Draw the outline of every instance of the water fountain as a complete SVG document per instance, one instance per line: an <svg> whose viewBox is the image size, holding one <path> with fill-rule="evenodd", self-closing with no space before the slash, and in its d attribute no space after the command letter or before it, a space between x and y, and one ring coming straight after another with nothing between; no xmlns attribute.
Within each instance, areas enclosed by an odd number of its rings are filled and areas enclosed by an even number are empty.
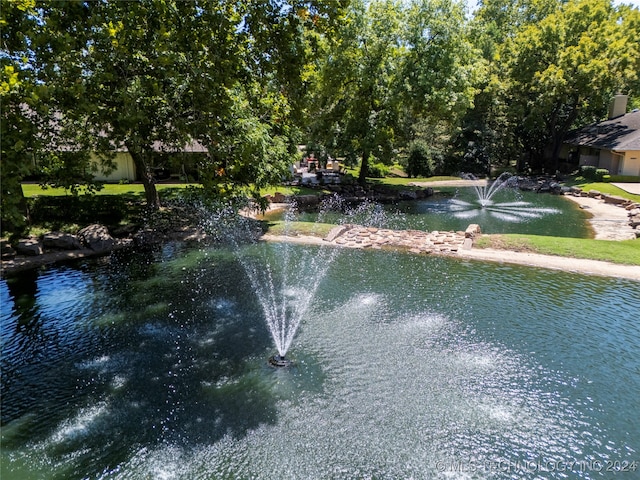
<svg viewBox="0 0 640 480"><path fill-rule="evenodd" d="M547 215L560 213L558 209L541 207L536 206L530 202L520 200L514 201L503 201L497 202L494 197L506 188L517 189L517 177L505 171L493 181L483 185L478 184L476 176L469 174L463 174L462 178L474 181L473 188L477 197L471 201L454 198L450 203L450 210L454 217L461 219L471 219L476 217L485 216L493 217L504 222L516 223L543 217Z"/></svg>
<svg viewBox="0 0 640 480"><path fill-rule="evenodd" d="M390 252L343 250L326 274L292 346L296 368L267 368L264 358L273 347L246 274L231 251L185 251L141 269L133 256L116 262L51 268L36 273L35 290L11 280L0 282L2 353L2 451L0 455L2 479L71 478L121 479L154 478L207 480L226 477L263 479L460 478L460 468L476 468L472 478L509 479L541 461L544 468L575 461L580 469L566 474L591 479L590 459L629 468L640 451L640 422L637 418L640 360L636 353L640 347L634 324L640 285L634 282ZM294 254L307 255L307 247L291 245ZM248 244L246 256L256 254L257 246ZM580 311L580 321L572 320L573 311Z"/></svg>
<svg viewBox="0 0 640 480"><path fill-rule="evenodd" d="M255 222L250 218L239 216L230 208L222 208L212 213L208 208L201 207L204 228L222 238L232 245L234 253L249 279L252 290L258 298L267 325L277 353L268 358L269 365L276 367L290 367L293 363L286 356L304 317L307 313L328 270L340 250L331 246L302 251L286 241L268 246L258 243L255 233ZM355 207L347 206L338 195L324 199L319 208L320 213L316 223L322 223L323 217L331 212L341 211L343 221L357 221L367 225L383 222L381 208L373 203L365 202ZM284 212L284 238L290 235L291 227L298 217L298 207L292 202ZM253 244L255 248L249 249L244 247L248 244Z"/></svg>
<svg viewBox="0 0 640 480"><path fill-rule="evenodd" d="M484 185L480 185L477 181L478 179L472 174L462 174L461 178L474 181L473 187L476 192L478 198L478 202L483 209L493 203L492 198L497 192L506 187L517 187L517 178L508 172L502 172L495 180Z"/></svg>
<svg viewBox="0 0 640 480"><path fill-rule="evenodd" d="M166 249L142 266L137 253L119 253L110 260L49 268L0 282L3 449L0 453L0 474L3 479L70 478L122 479L153 478L208 480L214 478L356 479L361 478L454 478L506 479L530 474L532 466L540 477L560 465L568 476L590 478L608 464L630 471L640 449L639 392L640 344L635 325L640 283L543 270L383 251L343 250L338 254L322 247L234 240L230 248ZM295 368L270 368L265 361L276 345L275 362L295 357ZM274 329L261 317L273 319ZM579 310L579 322L570 315Z"/></svg>

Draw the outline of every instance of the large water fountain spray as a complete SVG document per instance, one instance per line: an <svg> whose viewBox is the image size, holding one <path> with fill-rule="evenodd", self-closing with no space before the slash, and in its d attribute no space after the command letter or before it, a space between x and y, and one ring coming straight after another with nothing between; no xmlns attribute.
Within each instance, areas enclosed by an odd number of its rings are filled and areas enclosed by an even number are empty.
<svg viewBox="0 0 640 480"><path fill-rule="evenodd" d="M278 353L269 358L269 364L278 367L288 367L292 362L286 357L300 325L308 311L319 287L338 251L335 247L311 247L303 249L295 248L288 241L257 245L257 249L236 248L235 252L249 279L252 289L255 293L264 314L266 324ZM291 204L285 214L284 235L288 236L291 226L298 214L296 205Z"/></svg>

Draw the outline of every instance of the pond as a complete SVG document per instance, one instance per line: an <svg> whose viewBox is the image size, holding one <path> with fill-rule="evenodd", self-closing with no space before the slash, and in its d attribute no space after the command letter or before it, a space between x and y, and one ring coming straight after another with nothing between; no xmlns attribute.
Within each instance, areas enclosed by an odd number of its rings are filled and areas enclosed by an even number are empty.
<svg viewBox="0 0 640 480"><path fill-rule="evenodd" d="M483 208L478 201L477 195L474 189L469 187L455 188L443 188L432 197L423 200L405 201L383 206L386 214L384 221L385 226L396 229L414 229L428 231L463 231L472 223L479 224L483 233L492 234L503 234L514 233L579 238L591 238L593 233L587 222L588 214L576 204L558 195L542 194L526 191L519 191L509 188L498 191L493 198L491 203ZM341 211L333 214L323 214L322 221L330 223L337 223L345 218ZM300 221L316 222L319 214L312 212L304 212L299 217ZM269 220L280 220L283 215L277 212L264 216ZM351 223L359 222L356 215Z"/></svg>
<svg viewBox="0 0 640 480"><path fill-rule="evenodd" d="M631 470L640 462L640 339L637 322L640 297L640 282L394 252L344 250L333 260L313 299L288 353L295 365L281 370L268 366L267 359L275 350L251 282L233 252L222 250L189 250L170 244L157 253L115 254L107 258L27 272L0 282L2 359L2 442L1 479L148 478L202 479L519 478L549 478L554 468L570 478L611 478L607 469ZM282 244L261 244L247 248L277 263L282 256ZM318 255L317 246L290 246L298 256Z"/></svg>

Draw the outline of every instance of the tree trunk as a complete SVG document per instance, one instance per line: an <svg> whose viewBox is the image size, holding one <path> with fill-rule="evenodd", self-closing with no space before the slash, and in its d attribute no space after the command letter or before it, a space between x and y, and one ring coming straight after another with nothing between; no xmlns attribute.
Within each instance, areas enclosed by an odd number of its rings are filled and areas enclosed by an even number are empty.
<svg viewBox="0 0 640 480"><path fill-rule="evenodd" d="M366 179L369 172L368 163L370 155L370 152L368 148L366 148L363 150L361 166L359 175L358 182L362 185L366 184Z"/></svg>
<svg viewBox="0 0 640 480"><path fill-rule="evenodd" d="M133 161L144 187L147 205L150 209L157 210L161 207L161 203L155 184L155 180L148 161L146 160L151 155L147 152L140 151L133 148L131 148L127 145L129 152L132 157Z"/></svg>

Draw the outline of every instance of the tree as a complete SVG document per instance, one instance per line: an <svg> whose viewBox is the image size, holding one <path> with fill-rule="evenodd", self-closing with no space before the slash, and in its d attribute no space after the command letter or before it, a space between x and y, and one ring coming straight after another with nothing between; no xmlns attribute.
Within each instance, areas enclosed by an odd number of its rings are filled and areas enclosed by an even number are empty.
<svg viewBox="0 0 640 480"><path fill-rule="evenodd" d="M38 4L24 0L28 13L14 14L17 7L7 11L30 28L10 28L11 56L2 59L10 63L26 57L24 71L34 76L29 85L47 92L38 98L38 110L47 111L47 119L37 114L40 124L31 123L34 131L23 130L24 139L42 138L51 123L59 140L50 166L61 182L73 184L95 158L103 159L106 166L113 151L124 148L131 154L145 188L148 207L158 208L160 204L151 167L157 152L176 152L191 144L201 144L207 152L200 165L207 190L218 194L249 187L255 196L265 184L281 180L296 149L295 120L304 88L303 70L310 56L307 31L318 29L331 30L335 18L339 18L343 2L304 1L206 0L187 2L176 0L143 0L132 2L45 2Z"/></svg>
<svg viewBox="0 0 640 480"><path fill-rule="evenodd" d="M0 93L2 103L0 129L0 138L2 145L2 231L18 235L25 228L29 214L20 183L26 176L34 174L37 166L40 181L43 186L62 186L76 193L79 186L83 185L90 189L96 188L91 175L87 174L90 161L88 151L84 149L88 138L86 132L70 118L61 115L64 99L54 93L56 83L47 81L57 69L58 65L49 61L55 49L60 57L65 57L65 52L74 47L74 37L65 38L51 33L41 20L35 1L28 0L10 1L3 0L0 12L2 51L0 55L0 74L2 78ZM96 157L92 161L107 170L110 166L109 157ZM68 13L72 18L77 11Z"/></svg>
<svg viewBox="0 0 640 480"><path fill-rule="evenodd" d="M512 99L511 116L521 119L517 134L534 159L546 158L553 170L557 169L559 151L566 133L572 128L602 118L605 114L609 98L618 91L629 91L638 84L640 45L637 41L640 36L637 20L638 11L625 7L618 9L612 7L609 0L571 0L539 21L521 28L514 37L504 44L501 56L507 66Z"/></svg>
<svg viewBox="0 0 640 480"><path fill-rule="evenodd" d="M396 128L400 103L398 94L400 57L403 53L401 30L403 14L400 4L389 1L382 2L378 1L368 3L357 1L351 4L344 23L338 32L335 40L327 39L324 53L318 58L315 96L311 114L313 118L311 126L313 140L345 155L359 155L361 159L359 181L364 182L368 173L369 160L372 154L382 159L391 157L396 136Z"/></svg>
<svg viewBox="0 0 640 480"><path fill-rule="evenodd" d="M408 53L403 60L403 100L406 110L407 134L410 140L421 140L428 143L432 157L442 159L435 164L436 171L451 173L457 170L459 160L444 166L444 159L457 133L464 115L472 108L479 81L486 72L486 67L481 58L479 50L471 44L463 4L448 0L422 1L413 2L408 11L405 36Z"/></svg>

